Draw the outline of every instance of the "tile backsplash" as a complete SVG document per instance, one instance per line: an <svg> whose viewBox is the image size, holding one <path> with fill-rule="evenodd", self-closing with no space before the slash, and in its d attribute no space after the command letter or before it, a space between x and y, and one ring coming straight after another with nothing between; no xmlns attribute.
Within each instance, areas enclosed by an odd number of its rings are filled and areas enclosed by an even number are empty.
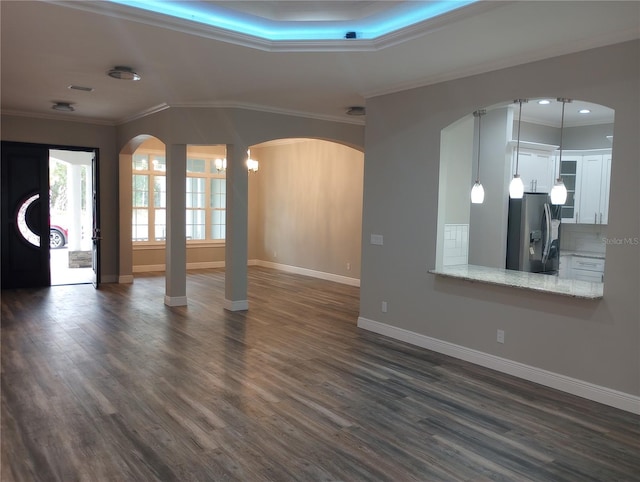
<svg viewBox="0 0 640 482"><path fill-rule="evenodd" d="M468 264L468 254L469 224L445 224L444 239L443 262L443 266L451 266L455 265Z"/></svg>
<svg viewBox="0 0 640 482"><path fill-rule="evenodd" d="M605 253L606 245L603 240L607 235L607 225L573 224L567 223L561 225L561 229L560 244L561 250L598 253Z"/></svg>

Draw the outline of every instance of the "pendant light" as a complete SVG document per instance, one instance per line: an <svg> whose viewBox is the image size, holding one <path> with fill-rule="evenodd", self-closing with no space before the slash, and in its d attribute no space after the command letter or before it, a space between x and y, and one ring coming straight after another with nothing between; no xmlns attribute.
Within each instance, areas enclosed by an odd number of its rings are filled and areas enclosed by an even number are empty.
<svg viewBox="0 0 640 482"><path fill-rule="evenodd" d="M561 205L565 204L567 197L567 189L563 182L560 172L562 160L563 131L564 125L565 103L571 103L572 99L562 98L557 98L558 102L562 102L562 108L559 152L558 163L559 168L558 177L552 188L550 193L551 203L555 205Z"/></svg>
<svg viewBox="0 0 640 482"><path fill-rule="evenodd" d="M516 171L514 175L509 187L509 196L513 199L519 199L523 198L524 190L524 185L519 173L519 156L520 138L521 126L522 108L522 104L528 102L528 99L516 99L514 102L519 104L518 128L517 131L516 158Z"/></svg>
<svg viewBox="0 0 640 482"><path fill-rule="evenodd" d="M477 173L476 180L472 188L471 193L471 202L474 204L482 204L484 200L484 189L482 185L479 181L480 165L480 146L481 124L481 116L486 115L486 110L482 109L474 112L473 115L478 118L478 132L477 155Z"/></svg>

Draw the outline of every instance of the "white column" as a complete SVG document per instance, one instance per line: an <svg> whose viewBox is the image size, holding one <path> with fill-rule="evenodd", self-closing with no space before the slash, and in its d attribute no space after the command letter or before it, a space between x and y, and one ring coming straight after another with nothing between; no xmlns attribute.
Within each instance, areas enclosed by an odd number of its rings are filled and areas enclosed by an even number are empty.
<svg viewBox="0 0 640 482"><path fill-rule="evenodd" d="M132 154L119 154L119 229L120 233L119 240L119 250L118 283L133 283L132 232Z"/></svg>
<svg viewBox="0 0 640 482"><path fill-rule="evenodd" d="M67 196L68 228L68 251L81 251L82 222L81 195L81 173L82 165L68 164L67 171Z"/></svg>
<svg viewBox="0 0 640 482"><path fill-rule="evenodd" d="M186 148L186 144L169 144L166 151L167 223L166 252L166 286L164 303L169 306L182 306L187 305L186 288Z"/></svg>
<svg viewBox="0 0 640 482"><path fill-rule="evenodd" d="M248 174L246 165L247 153L247 146L227 144L226 195L226 230L225 253L225 303L224 308L231 311L240 311L248 309L247 289L248 240Z"/></svg>

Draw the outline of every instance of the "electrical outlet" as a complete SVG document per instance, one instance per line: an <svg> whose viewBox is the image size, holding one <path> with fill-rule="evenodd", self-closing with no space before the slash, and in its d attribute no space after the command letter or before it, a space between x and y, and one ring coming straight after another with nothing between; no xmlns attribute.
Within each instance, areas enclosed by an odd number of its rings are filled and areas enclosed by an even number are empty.
<svg viewBox="0 0 640 482"><path fill-rule="evenodd" d="M381 306L381 310L384 314L385 313L388 311L388 305L386 301L382 301Z"/></svg>
<svg viewBox="0 0 640 482"><path fill-rule="evenodd" d="M500 343L505 343L505 331L503 330L498 329L497 332L497 342Z"/></svg>
<svg viewBox="0 0 640 482"><path fill-rule="evenodd" d="M351 263L347 262L346 265L347 271L350 271L351 269Z"/></svg>

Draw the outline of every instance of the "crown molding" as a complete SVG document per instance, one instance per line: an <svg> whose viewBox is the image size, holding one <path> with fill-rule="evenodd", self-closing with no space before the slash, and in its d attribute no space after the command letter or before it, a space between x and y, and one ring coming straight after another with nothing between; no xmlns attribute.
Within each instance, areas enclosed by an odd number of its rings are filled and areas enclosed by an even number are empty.
<svg viewBox="0 0 640 482"><path fill-rule="evenodd" d="M153 26L255 49L272 52L362 52L382 50L439 29L452 22L472 16L509 3L514 3L514 0L495 2L479 1L442 14L437 16L399 29L373 39L291 40L269 40L242 33L146 10L131 7L121 4L103 1L43 0L49 3Z"/></svg>
<svg viewBox="0 0 640 482"><path fill-rule="evenodd" d="M155 114L170 108L170 107L167 103L162 103L144 110L136 114L119 119L116 123L116 125L122 125L146 117L150 115Z"/></svg>
<svg viewBox="0 0 640 482"><path fill-rule="evenodd" d="M167 109L176 108L194 108L227 109L240 109L290 116L301 117L311 119L348 124L365 125L364 119L360 118L343 117L337 116L321 115L308 112L276 108L268 106L240 102L226 101L220 102L179 102L168 104L164 103L150 108L137 114L121 120L116 125L120 125L152 115Z"/></svg>
<svg viewBox="0 0 640 482"><path fill-rule="evenodd" d="M32 118L79 123L114 127L118 124L111 120L87 117L80 117L73 114L57 114L39 113L26 111L22 111L2 109L0 110L0 114L4 116L10 116Z"/></svg>

